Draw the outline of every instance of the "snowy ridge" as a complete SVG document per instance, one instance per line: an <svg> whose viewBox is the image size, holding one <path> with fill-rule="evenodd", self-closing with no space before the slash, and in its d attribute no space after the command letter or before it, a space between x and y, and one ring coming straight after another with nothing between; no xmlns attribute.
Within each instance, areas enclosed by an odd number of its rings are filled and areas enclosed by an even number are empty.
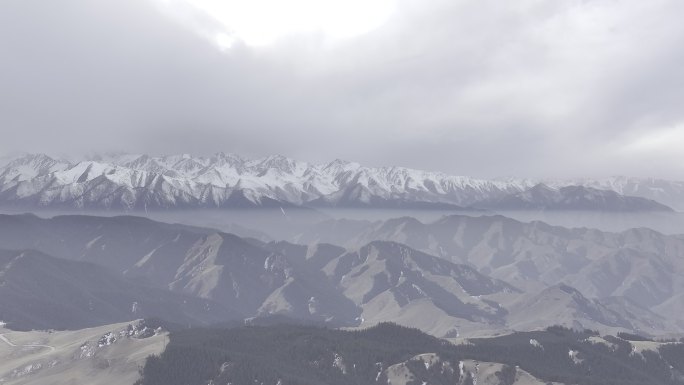
<svg viewBox="0 0 684 385"><path fill-rule="evenodd" d="M395 207L427 207L438 204L442 207L472 206L480 202L492 202L530 189L540 182L524 179L490 180L448 175L440 172L429 172L400 167L365 167L357 163L337 160L324 164L309 164L278 155L252 160L232 154L219 153L208 157L195 157L185 154L154 157L147 155L126 154L99 156L89 159L73 161L52 158L43 154L31 154L12 160L0 169L0 205L42 207L121 209L125 210L196 207L241 207L293 205L298 206ZM627 191L638 197L657 190L635 187L635 182L624 183L593 181L582 181L595 189L608 189L618 192ZM684 181L678 185L673 182L671 186L678 186L684 198ZM559 189L563 183L546 183L553 189Z"/></svg>
<svg viewBox="0 0 684 385"><path fill-rule="evenodd" d="M641 197L657 201L673 208L679 211L684 211L684 181L677 181L654 178L642 178L622 176L614 176L609 178L599 179L593 179L585 178L566 181L560 180L552 180L544 181L547 185L558 188L563 186L574 185L583 186L596 189L613 191L623 195Z"/></svg>

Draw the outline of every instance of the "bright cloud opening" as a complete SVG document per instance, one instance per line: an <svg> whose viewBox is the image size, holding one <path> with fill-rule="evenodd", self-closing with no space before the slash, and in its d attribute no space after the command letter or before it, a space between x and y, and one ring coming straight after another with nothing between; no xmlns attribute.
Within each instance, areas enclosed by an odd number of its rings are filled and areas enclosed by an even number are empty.
<svg viewBox="0 0 684 385"><path fill-rule="evenodd" d="M271 44L282 38L299 33L318 32L333 38L348 38L364 34L382 25L394 11L395 5L393 0L262 0L241 1L235 0L183 0L188 4L202 11L223 25L226 30L211 36L220 47L228 47L238 40L250 46L262 46Z"/></svg>

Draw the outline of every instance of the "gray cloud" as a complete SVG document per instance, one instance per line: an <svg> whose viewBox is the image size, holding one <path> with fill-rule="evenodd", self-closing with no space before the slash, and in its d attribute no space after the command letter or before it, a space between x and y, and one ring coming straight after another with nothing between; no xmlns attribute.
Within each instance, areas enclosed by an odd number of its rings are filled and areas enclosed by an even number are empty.
<svg viewBox="0 0 684 385"><path fill-rule="evenodd" d="M294 36L270 46L253 48L239 43L223 51L206 38L206 32L221 29L220 24L200 12L184 10L184 21L175 18L151 1L5 0L0 5L0 152L82 153L95 151L184 152L202 153L229 151L251 156L279 153L312 162L343 158L373 165L400 165L478 176L595 176L612 174L649 175L682 178L684 158L678 151L684 144L684 112L679 105L684 96L684 26L679 20L684 4L676 0L556 1L398 1L396 13L382 27L359 37L331 42L316 34Z"/></svg>

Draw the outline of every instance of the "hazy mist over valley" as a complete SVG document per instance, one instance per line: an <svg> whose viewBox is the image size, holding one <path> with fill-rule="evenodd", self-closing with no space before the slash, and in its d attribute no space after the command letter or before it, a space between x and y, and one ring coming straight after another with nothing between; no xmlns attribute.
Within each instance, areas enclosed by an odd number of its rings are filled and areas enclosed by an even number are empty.
<svg viewBox="0 0 684 385"><path fill-rule="evenodd" d="M0 2L0 385L550 385L684 385L684 113L683 109L684 3L673 0L560 1L277 0L121 0L117 2L10 0Z"/></svg>

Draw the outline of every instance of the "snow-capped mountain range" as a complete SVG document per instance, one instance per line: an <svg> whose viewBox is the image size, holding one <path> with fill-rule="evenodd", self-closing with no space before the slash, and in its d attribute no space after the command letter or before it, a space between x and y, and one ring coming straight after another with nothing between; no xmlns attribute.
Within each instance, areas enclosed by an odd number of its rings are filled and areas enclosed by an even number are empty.
<svg viewBox="0 0 684 385"><path fill-rule="evenodd" d="M670 210L666 205L679 209L684 208L684 182L620 177L602 180L550 181L523 179L481 179L396 167L366 167L356 163L339 160L324 164L311 164L276 155L254 160L231 154L219 153L209 157L198 157L187 155L154 156L125 154L100 156L81 160L65 160L42 154L31 154L13 159L0 168L0 205L19 207L73 208L127 210L178 208L275 207L291 206L338 207L430 208L585 209L638 211L643 210ZM567 189L570 185L584 188Z"/></svg>

